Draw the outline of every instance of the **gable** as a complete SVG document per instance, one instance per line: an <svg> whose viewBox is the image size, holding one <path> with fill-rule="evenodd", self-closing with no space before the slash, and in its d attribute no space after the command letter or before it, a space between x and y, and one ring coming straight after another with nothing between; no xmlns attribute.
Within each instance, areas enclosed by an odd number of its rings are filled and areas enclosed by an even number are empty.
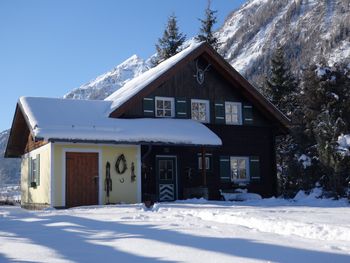
<svg viewBox="0 0 350 263"><path fill-rule="evenodd" d="M129 117L140 117L140 107L142 107L142 98L149 96L160 96L181 97L203 99L209 99L212 101L222 101L227 99L250 103L254 106L255 112L259 117L260 120L266 120L278 128L280 132L285 132L288 130L289 120L273 105L236 71L215 51L207 43L202 43L190 52L177 63L146 85L118 107L111 112L109 116L113 118L117 118L122 116ZM210 66L205 74L205 81L201 86L197 81L194 75L196 74L197 68L204 69L210 64ZM151 70L156 72L157 67Z"/></svg>

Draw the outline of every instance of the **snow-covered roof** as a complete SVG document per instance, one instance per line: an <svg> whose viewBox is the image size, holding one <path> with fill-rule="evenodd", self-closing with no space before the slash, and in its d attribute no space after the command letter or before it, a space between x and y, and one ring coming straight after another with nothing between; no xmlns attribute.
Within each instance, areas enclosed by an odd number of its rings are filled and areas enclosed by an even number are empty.
<svg viewBox="0 0 350 263"><path fill-rule="evenodd" d="M122 87L109 96L104 100L108 101L112 101L111 107L107 112L108 115L114 111L139 92L149 84L158 78L163 74L170 69L201 45L203 42L197 43L199 42L192 42L189 46L180 52L156 66L156 67L152 68L144 73L128 82Z"/></svg>
<svg viewBox="0 0 350 263"><path fill-rule="evenodd" d="M41 139L50 140L102 141L106 142L127 143L139 143L143 142L154 143L163 143L189 145L222 145L221 141L219 137L203 124L192 120L184 119L117 119L106 116L106 110L110 108L112 103L111 101L89 100L80 100L49 98L25 97L20 97L19 104L28 121L34 136Z"/></svg>

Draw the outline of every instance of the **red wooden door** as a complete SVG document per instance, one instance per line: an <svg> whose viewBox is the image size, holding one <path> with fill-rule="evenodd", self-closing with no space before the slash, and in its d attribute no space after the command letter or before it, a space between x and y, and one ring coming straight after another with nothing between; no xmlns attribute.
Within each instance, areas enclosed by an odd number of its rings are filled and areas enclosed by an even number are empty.
<svg viewBox="0 0 350 263"><path fill-rule="evenodd" d="M70 207L86 205L94 205L98 204L98 153L89 153L71 152L67 152L66 155L66 206Z"/></svg>

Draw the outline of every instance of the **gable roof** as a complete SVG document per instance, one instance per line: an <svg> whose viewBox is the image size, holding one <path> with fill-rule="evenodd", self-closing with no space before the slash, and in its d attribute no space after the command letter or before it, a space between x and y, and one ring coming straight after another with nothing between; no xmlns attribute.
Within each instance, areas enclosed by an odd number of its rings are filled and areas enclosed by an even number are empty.
<svg viewBox="0 0 350 263"><path fill-rule="evenodd" d="M111 117L117 118L134 105L135 99L146 96L170 78L187 63L197 58L202 55L209 60L211 64L215 66L225 79L234 84L235 88L239 88L243 95L246 98L269 119L275 121L278 125L279 131L285 133L289 130L290 120L269 101L254 87L241 75L219 54L206 42L200 43L193 43L182 51L132 80L127 83L104 100L108 101L112 101L111 107L106 113Z"/></svg>
<svg viewBox="0 0 350 263"><path fill-rule="evenodd" d="M111 101L92 100L81 100L50 98L26 97L21 97L18 102L13 123L19 124L23 127L28 128L34 140L55 141L65 141L103 143L134 144L150 143L155 144L197 145L206 146L218 146L222 144L220 139L217 135L204 125L193 120L177 119L117 119L106 116L106 110L110 108L112 103ZM5 157L16 157L22 154L20 149L13 151L16 139L24 138L21 133L12 133L6 150ZM20 145L23 151L26 141L21 140L16 148ZM11 132L16 129L13 124Z"/></svg>

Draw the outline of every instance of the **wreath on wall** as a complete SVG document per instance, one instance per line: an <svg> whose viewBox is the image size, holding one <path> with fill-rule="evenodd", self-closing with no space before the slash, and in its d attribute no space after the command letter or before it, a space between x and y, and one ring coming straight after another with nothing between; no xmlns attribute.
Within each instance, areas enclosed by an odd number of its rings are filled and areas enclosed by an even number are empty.
<svg viewBox="0 0 350 263"><path fill-rule="evenodd" d="M122 155L119 155L115 164L115 168L117 173L120 174L124 174L127 169L127 165L125 156L123 155L125 154L120 154Z"/></svg>

